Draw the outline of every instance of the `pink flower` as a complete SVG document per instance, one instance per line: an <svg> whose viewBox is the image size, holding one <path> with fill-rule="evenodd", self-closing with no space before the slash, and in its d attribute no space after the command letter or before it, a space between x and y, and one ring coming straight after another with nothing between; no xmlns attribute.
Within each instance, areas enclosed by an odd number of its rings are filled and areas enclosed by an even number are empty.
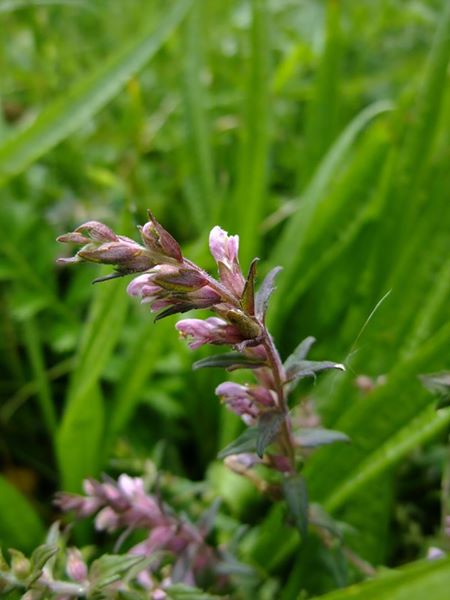
<svg viewBox="0 0 450 600"><path fill-rule="evenodd" d="M213 344L217 345L224 344L229 344L234 345L244 340L243 336L235 326L228 323L223 319L216 317L211 317L204 320L198 319L185 319L177 323L176 326L182 337L189 337L193 339L188 344L190 348L195 349L205 344Z"/></svg>
<svg viewBox="0 0 450 600"><path fill-rule="evenodd" d="M88 573L87 566L82 557L80 550L76 548L68 548L68 556L66 564L66 570L68 577L74 581L78 582L82 582L86 580Z"/></svg>
<svg viewBox="0 0 450 600"><path fill-rule="evenodd" d="M217 387L215 392L230 409L241 417L247 425L253 424L261 412L261 407L271 407L275 406L274 397L270 391L260 386L248 386L239 384L232 382L224 382Z"/></svg>
<svg viewBox="0 0 450 600"><path fill-rule="evenodd" d="M156 312L162 309L166 309L163 316L198 308L208 308L221 301L221 296L209 286L206 277L194 269L165 264L157 266L147 273L137 277L128 285L127 292L132 296L140 297L143 304L150 304L151 311Z"/></svg>
<svg viewBox="0 0 450 600"><path fill-rule="evenodd" d="M235 295L239 298L242 294L245 284L245 280L242 274L238 259L239 239L238 235L230 236L225 231L216 225L210 232L209 241L209 245L211 253L218 264L220 278L223 284Z"/></svg>

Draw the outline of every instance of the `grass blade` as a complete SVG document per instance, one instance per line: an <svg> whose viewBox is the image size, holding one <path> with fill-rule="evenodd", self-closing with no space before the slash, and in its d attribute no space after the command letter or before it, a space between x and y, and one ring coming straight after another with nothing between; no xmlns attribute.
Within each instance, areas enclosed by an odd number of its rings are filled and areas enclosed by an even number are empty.
<svg viewBox="0 0 450 600"><path fill-rule="evenodd" d="M145 22L141 32L134 35L132 40L96 70L80 81L64 96L58 99L46 108L30 126L12 134L0 148L0 186L13 176L21 172L50 149L76 130L114 97L132 75L139 71L159 49L185 15L192 0L179 0L160 23L156 24L152 18Z"/></svg>
<svg viewBox="0 0 450 600"><path fill-rule="evenodd" d="M237 188L235 194L232 211L227 207L228 220L232 217L233 226L239 225L240 241L240 255L244 266L257 254L258 241L257 228L263 217L267 179L267 167L269 144L269 107L270 87L269 64L270 53L269 38L269 12L267 0L252 0L252 26L250 31L251 53L251 61L247 84L247 89L245 123L242 128L243 136L238 167L239 171Z"/></svg>
<svg viewBox="0 0 450 600"><path fill-rule="evenodd" d="M21 550L31 550L42 541L45 533L43 525L35 510L24 496L11 484L6 479L0 475L0 547L14 547Z"/></svg>

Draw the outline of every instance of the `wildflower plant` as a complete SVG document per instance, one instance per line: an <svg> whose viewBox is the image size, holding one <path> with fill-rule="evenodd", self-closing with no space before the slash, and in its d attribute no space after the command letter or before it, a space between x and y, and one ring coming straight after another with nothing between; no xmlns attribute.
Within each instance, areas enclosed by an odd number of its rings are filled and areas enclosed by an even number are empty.
<svg viewBox="0 0 450 600"><path fill-rule="evenodd" d="M304 539L310 518L324 544L330 547L333 535L340 535L335 523L317 506L309 507L305 482L300 473L308 448L348 439L343 433L307 426L294 426L287 399L298 381L330 369L344 370L343 364L308 360L307 355L315 340L311 337L304 339L283 364L266 324L266 315L279 266L268 273L257 291L255 287L257 259L253 260L245 277L238 259L239 239L216 226L210 232L209 247L218 269L217 279L184 256L178 243L149 210L149 221L140 229L141 243L116 233L102 223L90 220L57 240L82 246L73 257L58 259L60 263L94 262L114 266L114 272L95 281L134 275L126 290L156 313L156 321L171 315L208 308L215 316L181 319L175 327L193 350L205 345L224 346L229 350L197 361L193 368L222 368L229 372L242 368L249 372L249 381L244 384L226 380L214 390L226 407L240 417L247 427L240 436L220 452L219 456L231 470L248 478L261 492L275 501L286 501L292 521ZM233 572L245 573L246 567L238 562L229 548L215 547L209 540L217 509L215 504L194 519L177 511L165 501L156 486L154 493L149 493L143 479L121 474L116 482L105 476L101 482L89 478L83 482L84 495L59 493L54 503L63 512L70 512L79 520L93 517L95 529L115 538L114 552L126 550L120 554L105 554L89 562L85 549L67 546L66 536L55 523L46 542L28 558L12 549L9 563L0 556L0 589L7 592L13 589L24 591L24 600L87 598L150 598L154 600L183 597L189 592L200 598L214 598L209 593L229 593Z"/></svg>
<svg viewBox="0 0 450 600"><path fill-rule="evenodd" d="M202 319L186 318L176 323L176 328L193 350L205 345L228 346L232 351L210 356L195 363L193 368L223 368L228 372L240 369L252 371L251 381L242 385L228 380L216 387L216 394L228 409L237 414L249 428L218 455L231 469L246 476L262 491L277 499L284 498L301 534L305 535L308 517L307 487L300 473L305 448L347 439L344 434L317 428L304 435L293 427L288 398L298 381L330 369L344 370L344 365L335 362L307 360L307 355L315 340L311 337L303 340L284 363L266 326L266 316L271 295L275 288L275 278L281 267L276 267L268 273L256 292L256 270L258 259L253 260L245 277L239 262L239 238L216 226L210 232L209 247L218 269L217 279L184 256L178 243L149 211L149 220L140 230L141 244L115 233L103 223L91 221L58 238L59 242L80 244L81 248L73 257L58 259L62 263L92 262L113 265L116 271L98 281L130 274L136 275L126 290L156 313L155 321L171 315L199 309L209 309L215 316ZM278 479L267 482L253 470L261 465L278 474Z"/></svg>

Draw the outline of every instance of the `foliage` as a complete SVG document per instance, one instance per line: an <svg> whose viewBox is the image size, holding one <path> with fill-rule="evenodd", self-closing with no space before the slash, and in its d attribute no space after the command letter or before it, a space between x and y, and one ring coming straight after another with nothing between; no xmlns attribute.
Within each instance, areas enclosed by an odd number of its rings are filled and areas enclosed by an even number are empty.
<svg viewBox="0 0 450 600"><path fill-rule="evenodd" d="M153 2L113 0L34 2L0 1L2 91L0 133L0 269L2 401L0 405L0 537L2 548L15 547L27 552L43 541L43 525L55 516L49 500L57 489L78 491L84 476L126 471L141 474L147 456L164 472L199 481L208 494L225 498L216 520L218 541L237 546L237 557L259 572L258 597L288 599L328 592L374 573L369 563L391 567L426 556L428 546L447 548L438 513L450 409L437 407L418 375L448 372L450 271L448 190L449 122L448 80L450 8L439 0L368 2L233 0L223 2ZM300 425L312 421L323 430L343 432L352 441L314 449L303 472L312 504L319 502L339 525L339 536L318 540L313 527L305 541L287 524L285 508L260 498L249 482L219 465L215 456L241 433L241 424L211 397L221 374L214 368L191 372L192 358L175 335L172 318L154 324L150 314L127 299L123 279L90 288L89 281L107 273L96 266L67 272L55 267L56 236L89 219L101 220L131 236L149 206L197 262L211 268L204 249L207 232L218 223L241 236L244 271L255 254L261 257L260 282L275 264L284 268L266 287L276 286L267 320L283 358L291 354L299 340L312 335L319 340L310 360L331 355L348 370L299 381L293 396ZM396 577L380 574L355 593L419 598L430 582L445 591L449 565L444 561L410 566ZM81 544L104 543L82 528L75 530ZM255 595L254 587L242 584L241 593ZM442 504L449 507L444 477ZM198 360L212 361L202 349ZM241 384L240 370L231 374ZM180 505L188 501L180 489Z"/></svg>

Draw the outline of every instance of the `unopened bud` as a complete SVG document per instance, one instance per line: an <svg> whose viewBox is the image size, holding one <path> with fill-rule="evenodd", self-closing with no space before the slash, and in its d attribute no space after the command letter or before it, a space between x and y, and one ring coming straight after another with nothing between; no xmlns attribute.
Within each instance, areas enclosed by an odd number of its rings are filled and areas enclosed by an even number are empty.
<svg viewBox="0 0 450 600"><path fill-rule="evenodd" d="M90 221L81 225L75 229L75 233L86 233L93 240L99 242L117 241L118 237L111 229L102 223L95 221Z"/></svg>
<svg viewBox="0 0 450 600"><path fill-rule="evenodd" d="M82 582L86 580L88 572L87 566L82 557L81 551L77 548L68 548L68 556L66 564L66 570L68 577L74 581L78 582Z"/></svg>
<svg viewBox="0 0 450 600"><path fill-rule="evenodd" d="M162 257L175 259L178 262L182 262L182 255L180 247L176 240L170 235L168 231L163 228L150 211L148 211L149 217L150 220L141 228L141 235L145 246L153 252Z"/></svg>
<svg viewBox="0 0 450 600"><path fill-rule="evenodd" d="M25 579L30 574L31 570L31 563L29 559L21 552L10 548L9 552L11 556L11 570L15 576L19 579Z"/></svg>
<svg viewBox="0 0 450 600"><path fill-rule="evenodd" d="M235 325L242 335L244 339L253 339L259 337L262 333L260 325L254 320L241 311L232 309L227 312L226 315L228 321Z"/></svg>

